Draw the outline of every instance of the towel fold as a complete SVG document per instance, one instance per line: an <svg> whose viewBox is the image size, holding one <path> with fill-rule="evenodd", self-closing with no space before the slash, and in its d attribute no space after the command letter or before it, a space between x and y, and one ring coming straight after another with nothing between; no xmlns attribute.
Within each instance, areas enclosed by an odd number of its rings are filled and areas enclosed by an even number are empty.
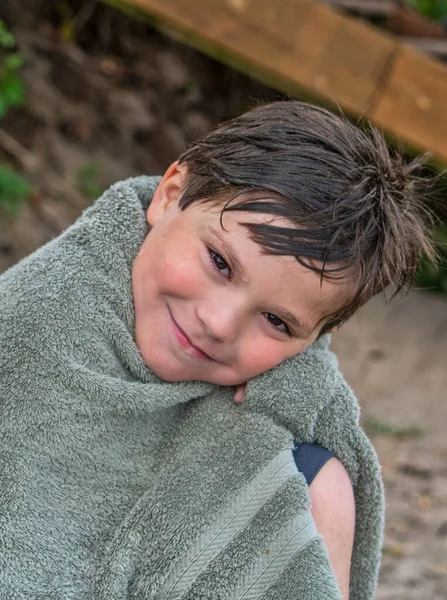
<svg viewBox="0 0 447 600"><path fill-rule="evenodd" d="M351 573L351 600L371 600L375 589L383 529L383 492L376 455L358 424L358 404L339 371L335 356L328 349L328 335L321 338L306 351L247 383L245 404L233 403L234 389L198 382L166 383L146 368L134 340L134 315L131 284L131 266L147 232L145 212L160 179L140 177L115 184L63 234L6 272L0 279L0 598L11 600L147 600L297 600L332 600L340 597L325 547L312 521L308 489L303 476L297 472L291 451L295 442L317 442L332 451L345 465L354 487L356 503L356 531Z"/></svg>

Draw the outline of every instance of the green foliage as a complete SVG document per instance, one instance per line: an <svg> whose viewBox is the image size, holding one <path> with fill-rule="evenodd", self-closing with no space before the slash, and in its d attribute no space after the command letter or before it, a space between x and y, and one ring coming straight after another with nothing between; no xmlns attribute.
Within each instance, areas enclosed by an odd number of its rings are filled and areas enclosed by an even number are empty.
<svg viewBox="0 0 447 600"><path fill-rule="evenodd" d="M403 427L390 422L378 419L374 417L367 417L363 425L365 432L369 435L376 435L400 439L412 439L420 437L423 432L420 427L416 426Z"/></svg>
<svg viewBox="0 0 447 600"><path fill-rule="evenodd" d="M447 20L447 0L408 0L408 3L419 12L424 15L432 19L443 22Z"/></svg>
<svg viewBox="0 0 447 600"><path fill-rule="evenodd" d="M88 199L92 201L98 198L103 193L104 189L99 182L100 169L98 165L94 163L89 163L80 167L77 172L77 185L82 194Z"/></svg>
<svg viewBox="0 0 447 600"><path fill-rule="evenodd" d="M20 175L4 164L0 163L0 206L4 206L11 214L16 215L18 212L21 205L30 194L31 188L28 182Z"/></svg>
<svg viewBox="0 0 447 600"><path fill-rule="evenodd" d="M24 100L24 90L20 75L20 69L23 64L23 57L14 50L16 43L14 36L7 28L4 22L0 19L0 119L4 117L11 107L23 104ZM4 207L12 214L17 214L21 204L30 194L31 188L27 181L18 173L5 164L0 163L0 207Z"/></svg>
<svg viewBox="0 0 447 600"><path fill-rule="evenodd" d="M23 57L18 53L13 50L15 46L15 38L7 29L3 21L0 20L0 119L4 117L8 112L9 108L23 104L24 100L24 90L20 75L20 69L23 64Z"/></svg>
<svg viewBox="0 0 447 600"><path fill-rule="evenodd" d="M418 285L425 290L447 293L447 222L444 222L436 231L434 235L434 240L437 248L439 259L436 264L426 259L422 260L416 277Z"/></svg>
<svg viewBox="0 0 447 600"><path fill-rule="evenodd" d="M75 20L72 8L67 0L59 0L55 3L55 7L58 12L61 21L60 30L60 34L61 38L64 43L75 43Z"/></svg>
<svg viewBox="0 0 447 600"><path fill-rule="evenodd" d="M0 19L0 47L7 49L12 49L15 47L16 43L15 39L12 33L8 31L8 30L4 22Z"/></svg>
<svg viewBox="0 0 447 600"><path fill-rule="evenodd" d="M404 548L402 544L396 543L392 543L394 544L385 544L382 548L382 554L386 556L390 556L394 558L401 558L405 556L405 552Z"/></svg>

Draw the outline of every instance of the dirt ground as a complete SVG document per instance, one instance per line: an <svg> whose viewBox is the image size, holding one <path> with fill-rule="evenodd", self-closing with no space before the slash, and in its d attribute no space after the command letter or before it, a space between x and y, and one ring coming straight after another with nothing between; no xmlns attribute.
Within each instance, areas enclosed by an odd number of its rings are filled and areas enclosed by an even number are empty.
<svg viewBox="0 0 447 600"><path fill-rule="evenodd" d="M100 191L115 181L140 173L159 174L194 139L210 130L218 123L259 102L281 98L280 94L205 57L171 39L94 2L45 2L37 0L20 1L2 0L0 13L17 36L19 48L26 60L23 74L27 90L27 106L10 112L0 128L0 160L6 160L25 171L35 191L16 219L0 212L0 272L67 227ZM447 299L417 291L409 297L384 307L380 299L373 300L333 338L343 371L360 399L364 426L370 434L381 459L387 494L387 526L378 600L447 599L447 444L444 430L447 419L447 367ZM55 7L70 6L75 43L63 43L68 21Z"/></svg>
<svg viewBox="0 0 447 600"><path fill-rule="evenodd" d="M361 404L364 426L370 434L381 461L386 490L387 522L383 560L377 598L381 600L414 600L424 598L447 599L447 447L445 429L447 418L446 392L447 388L447 300L427 293L418 292L384 307L382 299L376 298L368 304L334 336L333 346L339 357L342 370L356 392Z"/></svg>

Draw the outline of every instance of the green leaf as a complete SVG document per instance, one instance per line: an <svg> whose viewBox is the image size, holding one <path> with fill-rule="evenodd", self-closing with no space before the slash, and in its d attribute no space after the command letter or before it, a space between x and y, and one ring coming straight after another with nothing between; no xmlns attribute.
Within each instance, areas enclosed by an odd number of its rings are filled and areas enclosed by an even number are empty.
<svg viewBox="0 0 447 600"><path fill-rule="evenodd" d="M427 17L438 21L443 22L447 17L447 0L408 0L408 3L416 10Z"/></svg>
<svg viewBox="0 0 447 600"><path fill-rule="evenodd" d="M10 107L23 104L24 100L24 88L20 77L19 70L25 61L19 52L0 52L0 120L6 115ZM15 47L15 38L7 28L4 22L0 18L0 49L3 48L9 49Z"/></svg>
<svg viewBox="0 0 447 600"><path fill-rule="evenodd" d="M13 53L8 55L7 55L3 61L2 66L5 70L11 71L15 71L22 67L24 62L23 56L17 53Z"/></svg>
<svg viewBox="0 0 447 600"><path fill-rule="evenodd" d="M10 49L15 47L16 43L14 35L8 30L4 21L0 19L0 46L4 48Z"/></svg>
<svg viewBox="0 0 447 600"><path fill-rule="evenodd" d="M1 87L0 90L0 120L6 115L8 108L8 107L1 93Z"/></svg>
<svg viewBox="0 0 447 600"><path fill-rule="evenodd" d="M0 164L0 205L2 205L13 215L17 214L22 204L29 196L31 192L31 186L21 175L6 165L1 163Z"/></svg>
<svg viewBox="0 0 447 600"><path fill-rule="evenodd" d="M7 105L12 106L22 104L24 99L24 93L23 86L20 80L14 76L8 75L4 77L2 87L0 84L0 93L3 97Z"/></svg>
<svg viewBox="0 0 447 600"><path fill-rule="evenodd" d="M78 187L82 194L88 199L92 201L99 197L103 193L104 189L99 183L100 167L95 163L89 163L80 167L77 172L77 177Z"/></svg>
<svg viewBox="0 0 447 600"><path fill-rule="evenodd" d="M363 426L365 431L368 435L376 435L401 439L414 439L420 437L423 433L423 431L420 427L415 425L411 426L402 426L370 416L364 420Z"/></svg>

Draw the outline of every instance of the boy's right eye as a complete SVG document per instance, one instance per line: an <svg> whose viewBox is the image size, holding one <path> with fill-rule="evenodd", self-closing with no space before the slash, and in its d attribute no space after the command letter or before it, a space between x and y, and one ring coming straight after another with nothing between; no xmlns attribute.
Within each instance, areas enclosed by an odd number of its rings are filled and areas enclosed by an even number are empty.
<svg viewBox="0 0 447 600"><path fill-rule="evenodd" d="M231 279L231 270L229 266L223 257L215 251L208 247L208 251L211 261L211 263L214 269L225 276L227 279Z"/></svg>

